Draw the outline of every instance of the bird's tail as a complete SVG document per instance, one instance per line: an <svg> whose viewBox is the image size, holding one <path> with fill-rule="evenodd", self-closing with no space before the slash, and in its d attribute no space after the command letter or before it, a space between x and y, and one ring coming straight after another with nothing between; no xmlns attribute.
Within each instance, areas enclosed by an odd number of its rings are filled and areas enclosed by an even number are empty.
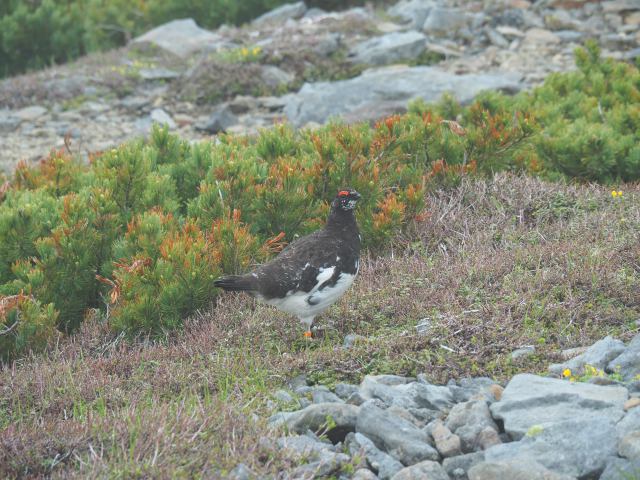
<svg viewBox="0 0 640 480"><path fill-rule="evenodd" d="M241 276L235 275L231 275L222 277L214 281L214 286L229 291L249 291L254 290L252 278L245 275Z"/></svg>

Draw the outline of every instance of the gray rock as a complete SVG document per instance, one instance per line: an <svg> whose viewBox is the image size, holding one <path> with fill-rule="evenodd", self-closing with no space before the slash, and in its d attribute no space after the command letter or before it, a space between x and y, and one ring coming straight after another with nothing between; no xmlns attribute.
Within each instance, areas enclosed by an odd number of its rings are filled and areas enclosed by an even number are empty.
<svg viewBox="0 0 640 480"><path fill-rule="evenodd" d="M392 480L413 480L417 479L428 480L449 480L449 476L438 462L430 461L424 461L402 469L392 477Z"/></svg>
<svg viewBox="0 0 640 480"><path fill-rule="evenodd" d="M503 35L496 30L491 29L487 29L486 34L490 42L494 45L501 48L509 48L510 43ZM518 349L521 351L526 351L522 349ZM512 354L516 352L519 350L515 350Z"/></svg>
<svg viewBox="0 0 640 480"><path fill-rule="evenodd" d="M616 433L614 422L606 418L585 418L578 416L579 420L568 420L540 428L540 430L525 437L520 441L493 446L485 451L485 458L487 462L515 461L521 459L536 461L554 472L581 478L596 475L602 471L610 457L616 455ZM565 418L571 418L577 415L572 415Z"/></svg>
<svg viewBox="0 0 640 480"><path fill-rule="evenodd" d="M369 467L375 472L381 480L388 480L399 471L404 468L404 465L388 454L378 449L374 443L367 437L359 433L354 434L350 433L346 438L345 442L352 456L363 454Z"/></svg>
<svg viewBox="0 0 640 480"><path fill-rule="evenodd" d="M11 117L15 118L22 122L30 122L36 120L44 115L48 112L47 108L37 105L26 107L12 112Z"/></svg>
<svg viewBox="0 0 640 480"><path fill-rule="evenodd" d="M306 435L298 435L294 436L285 436L277 439L276 444L279 449L284 450L288 453L294 456L299 457L311 458L313 460L317 460L322 453L326 450L335 451L335 447L331 444L325 443L312 438Z"/></svg>
<svg viewBox="0 0 640 480"><path fill-rule="evenodd" d="M230 480L252 480L258 478L244 463L240 463L232 470L229 473L225 478L227 478Z"/></svg>
<svg viewBox="0 0 640 480"><path fill-rule="evenodd" d="M603 371L611 361L616 358L625 350L625 346L623 342L608 336L593 344L582 354L566 362L558 364L553 364L549 366L549 371L557 375L561 375L564 370L568 368L575 374L581 374L585 365L589 365Z"/></svg>
<svg viewBox="0 0 640 480"><path fill-rule="evenodd" d="M630 460L640 460L640 431L636 431L626 435L619 441L618 450L619 455L626 458Z"/></svg>
<svg viewBox="0 0 640 480"><path fill-rule="evenodd" d="M640 478L640 460L631 461L617 457L613 457L608 460L606 467L599 478L599 480L628 480Z"/></svg>
<svg viewBox="0 0 640 480"><path fill-rule="evenodd" d="M4 133L8 133L13 131L17 129L21 122L19 119L10 115L4 114L0 111L0 132Z"/></svg>
<svg viewBox="0 0 640 480"><path fill-rule="evenodd" d="M343 348L348 349L352 348L355 344L364 340L365 340L365 337L355 334L349 334L347 335L346 335L343 341Z"/></svg>
<svg viewBox="0 0 640 480"><path fill-rule="evenodd" d="M404 22L409 24L413 29L421 29L429 13L438 4L434 1L426 0L402 0L389 8L388 8L387 12L390 16L398 18Z"/></svg>
<svg viewBox="0 0 640 480"><path fill-rule="evenodd" d="M151 111L150 116L152 123L157 123L161 125L165 125L169 127L169 129L176 129L176 124L172 117L168 113L162 109L156 108Z"/></svg>
<svg viewBox="0 0 640 480"><path fill-rule="evenodd" d="M605 13L618 13L628 11L640 10L640 4L635 0L612 0L608 1L602 1L602 8Z"/></svg>
<svg viewBox="0 0 640 480"><path fill-rule="evenodd" d="M287 85L295 79L295 75L294 75L283 70L276 66L270 65L265 65L261 67L260 76L265 85L271 88L276 88L282 85Z"/></svg>
<svg viewBox="0 0 640 480"><path fill-rule="evenodd" d="M356 45L350 52L351 60L357 63L372 65L384 65L417 59L424 50L426 42L426 36L421 33L414 31L408 31L406 32L395 32L372 38Z"/></svg>
<svg viewBox="0 0 640 480"><path fill-rule="evenodd" d="M527 346L519 348L511 352L511 359L515 360L533 355L535 352L535 346Z"/></svg>
<svg viewBox="0 0 640 480"><path fill-rule="evenodd" d="M640 57L640 46L639 48L635 48L630 50L623 53L622 57L623 59L628 61L632 61Z"/></svg>
<svg viewBox="0 0 640 480"><path fill-rule="evenodd" d="M503 420L505 431L514 439L522 438L533 425L547 426L571 418L605 418L615 422L624 416L623 405L628 396L626 388L615 386L602 386L564 381L564 380L542 377L530 374L520 374L513 377L504 390L501 401L492 404L490 408L494 417Z"/></svg>
<svg viewBox="0 0 640 480"><path fill-rule="evenodd" d="M572 30L561 30L553 32L564 42L568 43L572 42L576 43L582 41L585 37L584 33Z"/></svg>
<svg viewBox="0 0 640 480"><path fill-rule="evenodd" d="M449 390L451 391L454 403L466 402L479 394L483 396L488 402L492 402L496 400L492 389L499 385L493 379L486 377L468 378L466 377L457 381L450 381L448 385Z"/></svg>
<svg viewBox="0 0 640 480"><path fill-rule="evenodd" d="M289 403L294 401L294 399L292 395L288 392L284 390L277 390L273 395L274 398L278 401L284 403Z"/></svg>
<svg viewBox="0 0 640 480"><path fill-rule="evenodd" d="M344 401L332 392L319 389L312 391L312 399L313 403L344 403Z"/></svg>
<svg viewBox="0 0 640 480"><path fill-rule="evenodd" d="M139 110L148 105L152 101L149 97L133 95L129 96L123 98L118 102L121 107L130 110Z"/></svg>
<svg viewBox="0 0 640 480"><path fill-rule="evenodd" d="M375 475L372 471L365 468L361 468L357 470L356 470L351 478L351 480L377 480L379 477Z"/></svg>
<svg viewBox="0 0 640 480"><path fill-rule="evenodd" d="M319 55L327 57L336 52L341 48L342 42L342 36L338 33L328 33L328 34L318 39L318 40L313 47L313 51Z"/></svg>
<svg viewBox="0 0 640 480"><path fill-rule="evenodd" d="M433 421L428 430L435 443L435 446L439 453L444 457L450 457L462 454L461 443L460 437L454 434L444 425L440 419Z"/></svg>
<svg viewBox="0 0 640 480"><path fill-rule="evenodd" d="M213 134L223 132L240 122L227 102L216 107L214 111L206 122L199 124L195 124L195 129Z"/></svg>
<svg viewBox="0 0 640 480"><path fill-rule="evenodd" d="M294 470L292 478L321 478L329 476L338 471L346 464L350 462L350 458L347 454L325 451L320 459L318 460L299 467Z"/></svg>
<svg viewBox="0 0 640 480"><path fill-rule="evenodd" d="M618 433L618 438L620 439L625 436L634 432L640 431L640 407L636 407L627 412L625 416L616 424L616 429Z"/></svg>
<svg viewBox="0 0 640 480"><path fill-rule="evenodd" d="M476 465L471 468L468 473L469 480L575 480L575 477L552 472L539 463L530 459L518 459L516 460L508 460L504 462L483 462Z"/></svg>
<svg viewBox="0 0 640 480"><path fill-rule="evenodd" d="M177 78L181 75L176 71L164 68L141 68L138 73L143 80L168 80Z"/></svg>
<svg viewBox="0 0 640 480"><path fill-rule="evenodd" d="M435 7L430 10L426 19L422 27L423 31L432 36L450 36L454 35L466 27L472 24L476 19L475 15L468 13L463 10L455 8L451 8Z"/></svg>
<svg viewBox="0 0 640 480"><path fill-rule="evenodd" d="M439 460L439 453L430 445L428 435L409 422L377 407L372 401L368 401L360 407L356 425L356 431L370 438L378 448L382 449L407 466L426 460Z"/></svg>
<svg viewBox="0 0 640 480"><path fill-rule="evenodd" d="M307 10L307 8L304 1L283 5L263 14L254 20L251 25L260 27L268 24L283 23L287 20L292 19L297 19L303 16Z"/></svg>
<svg viewBox="0 0 640 480"><path fill-rule="evenodd" d="M446 425L450 430L460 437L463 452L468 453L482 448L484 442L480 435L486 436L485 429L493 430L497 435L498 429L491 415L487 402L479 399L457 404L452 408L447 418Z"/></svg>
<svg viewBox="0 0 640 480"><path fill-rule="evenodd" d="M485 460L485 452L475 452L454 457L445 458L443 462L443 467L447 473L452 479L459 480L468 480L467 472L475 465Z"/></svg>
<svg viewBox="0 0 640 480"><path fill-rule="evenodd" d="M610 372L617 372L621 374L622 378L626 381L632 380L636 375L640 375L640 334L633 338L624 351L624 352L609 362L607 369Z"/></svg>
<svg viewBox="0 0 640 480"><path fill-rule="evenodd" d="M335 390L337 396L344 400L348 398L354 393L358 391L358 385L352 385L349 383L337 383Z"/></svg>
<svg viewBox="0 0 640 480"><path fill-rule="evenodd" d="M479 92L485 90L499 90L515 92L521 89L520 76L513 74L481 74L455 75L433 67L420 66L418 67L394 66L368 70L356 78L333 82L306 83L299 92L282 97L287 101L284 110L285 114L294 125L299 127L311 122L323 123L333 116L344 115L362 108L374 108L381 103L392 101L398 104L405 103L414 98L422 98L427 101L435 101L445 92L452 92L461 102L468 102Z"/></svg>
<svg viewBox="0 0 640 480"><path fill-rule="evenodd" d="M336 403L320 403L311 405L301 410L291 413L284 418L284 422L290 430L300 434L305 433L308 429L317 432L323 430L327 427L327 420L329 417L336 426L326 432L327 437L333 442L342 441L348 432L353 432L356 428L356 424L360 411L360 407L352 405Z"/></svg>
<svg viewBox="0 0 640 480"><path fill-rule="evenodd" d="M198 27L194 20L189 18L172 21L157 27L131 41L135 45L151 44L172 53L181 58L186 58L197 52L213 50L217 49L221 42L221 37L218 35Z"/></svg>
<svg viewBox="0 0 640 480"><path fill-rule="evenodd" d="M359 406L366 402L368 399L363 397L361 393L358 391L351 393L351 395L344 401L348 404Z"/></svg>

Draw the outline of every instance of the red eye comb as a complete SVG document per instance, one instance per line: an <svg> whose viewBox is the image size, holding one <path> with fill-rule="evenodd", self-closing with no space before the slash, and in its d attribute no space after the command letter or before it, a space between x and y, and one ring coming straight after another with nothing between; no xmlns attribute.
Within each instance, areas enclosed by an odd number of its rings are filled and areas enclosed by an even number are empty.
<svg viewBox="0 0 640 480"><path fill-rule="evenodd" d="M346 190L343 190L338 192L338 196L349 196L350 192Z"/></svg>

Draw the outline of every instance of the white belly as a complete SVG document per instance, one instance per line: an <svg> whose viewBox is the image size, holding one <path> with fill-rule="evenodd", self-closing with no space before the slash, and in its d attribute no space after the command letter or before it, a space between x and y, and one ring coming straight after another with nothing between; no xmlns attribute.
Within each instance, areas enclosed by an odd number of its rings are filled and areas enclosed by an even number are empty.
<svg viewBox="0 0 640 480"><path fill-rule="evenodd" d="M352 284L356 275L342 273L334 286L327 286L321 290L315 288L309 292L290 292L283 298L276 298L264 301L267 303L281 310L296 316L302 320L307 319L311 320L325 310L339 299ZM322 283L323 282L318 282L318 286Z"/></svg>

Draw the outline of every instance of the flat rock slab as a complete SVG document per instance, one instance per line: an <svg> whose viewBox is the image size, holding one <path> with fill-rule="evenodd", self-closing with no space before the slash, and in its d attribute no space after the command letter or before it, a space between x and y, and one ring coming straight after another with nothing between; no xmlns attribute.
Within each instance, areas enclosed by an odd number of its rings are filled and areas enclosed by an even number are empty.
<svg viewBox="0 0 640 480"><path fill-rule="evenodd" d="M433 67L421 66L416 67L400 66L393 66L367 70L357 77L343 81L308 83L304 84L299 92L282 97L286 100L284 112L290 122L299 128L310 122L323 123L332 117L343 116L358 110L369 110L382 103L405 103L412 99L421 98L428 102L436 101L446 92L451 92L461 103L469 102L482 90L499 90L517 93L523 86L520 75L511 73L499 74L479 74L457 75Z"/></svg>
<svg viewBox="0 0 640 480"><path fill-rule="evenodd" d="M261 15L252 22L252 26L262 26L266 24L283 22L289 19L296 19L301 17L306 13L307 9L305 3L301 1L301 2L292 3L283 5Z"/></svg>
<svg viewBox="0 0 640 480"><path fill-rule="evenodd" d="M357 63L368 65L386 65L399 62L416 59L425 49L427 38L424 34L414 31L408 31L406 32L395 32L372 38L356 45L350 53L351 60Z"/></svg>
<svg viewBox="0 0 640 480"><path fill-rule="evenodd" d="M449 480L449 476L438 462L430 461L424 461L401 470L393 476L391 480L413 480L417 479L430 480Z"/></svg>
<svg viewBox="0 0 640 480"><path fill-rule="evenodd" d="M151 44L170 52L181 58L185 58L197 52L207 50L215 50L221 42L221 37L207 30L200 28L193 19L188 18L172 21L157 27L142 35L132 40L132 44Z"/></svg>
<svg viewBox="0 0 640 480"><path fill-rule="evenodd" d="M514 439L522 438L533 425L546 426L572 418L588 418L595 417L616 422L624 416L623 406L628 396L627 388L617 386L603 386L583 383L579 383L527 374L521 374L513 377L504 390L501 401L492 404L490 408L494 418L503 419L505 431Z"/></svg>
<svg viewBox="0 0 640 480"><path fill-rule="evenodd" d="M568 420L545 427L541 427L535 434L528 435L519 441L493 446L485 451L485 462L500 462L521 460L537 462L556 473L582 478L591 478L602 471L611 457L617 455L615 422L605 418L589 418L591 419Z"/></svg>

